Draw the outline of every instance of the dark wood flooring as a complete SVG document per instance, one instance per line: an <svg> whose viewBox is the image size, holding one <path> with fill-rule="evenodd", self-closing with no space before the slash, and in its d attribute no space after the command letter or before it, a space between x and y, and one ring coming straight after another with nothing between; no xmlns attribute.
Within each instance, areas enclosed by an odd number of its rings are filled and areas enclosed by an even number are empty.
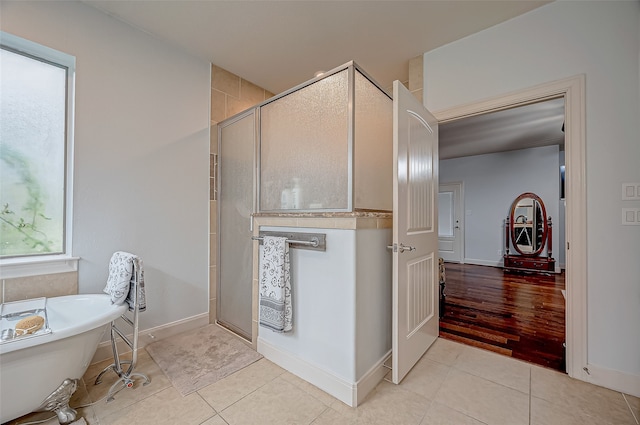
<svg viewBox="0 0 640 425"><path fill-rule="evenodd" d="M560 371L565 372L565 352L563 345L565 338L565 302L561 290L565 289L565 273L548 275L505 273L502 268L451 263L446 263L446 301L444 317L440 318L440 337L489 350Z"/></svg>

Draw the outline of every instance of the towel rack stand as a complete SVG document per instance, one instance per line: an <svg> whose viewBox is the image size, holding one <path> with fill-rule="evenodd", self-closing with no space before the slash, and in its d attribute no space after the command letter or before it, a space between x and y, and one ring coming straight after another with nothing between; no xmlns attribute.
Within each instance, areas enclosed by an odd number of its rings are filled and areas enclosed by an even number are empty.
<svg viewBox="0 0 640 425"><path fill-rule="evenodd" d="M266 231L260 231L258 236L252 236L251 240L258 240L262 245L264 236L269 236L286 237L288 242L291 247L295 248L320 251L326 251L326 234L320 233L310 233L288 232Z"/></svg>
<svg viewBox="0 0 640 425"><path fill-rule="evenodd" d="M148 385L151 381L147 375L140 373L133 372L137 362L138 338L138 329L139 327L138 318L140 311L140 302L138 298L138 286L140 282L142 272L138 266L134 271L132 295L133 300L132 307L128 310L132 311L131 318L126 315L126 312L119 317L132 328L132 337L127 337L116 325L116 320L112 321L110 325L111 337L111 343L114 359L114 363L106 367L96 378L95 385L101 384L103 375L108 371L113 370L119 378L111 386L107 394L107 402L112 401L117 393L125 388L132 388L134 383L133 377L139 377L144 379L143 385ZM131 349L132 355L131 360L121 360L118 351L117 336ZM121 367L124 363L129 365L126 370ZM123 383L121 387L117 388L119 383Z"/></svg>

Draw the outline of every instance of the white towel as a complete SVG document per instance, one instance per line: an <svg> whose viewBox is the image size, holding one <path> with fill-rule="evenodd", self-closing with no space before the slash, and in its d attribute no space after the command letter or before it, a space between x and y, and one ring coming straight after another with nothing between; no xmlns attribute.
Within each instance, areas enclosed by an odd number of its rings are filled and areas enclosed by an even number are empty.
<svg viewBox="0 0 640 425"><path fill-rule="evenodd" d="M111 296L111 302L114 304L123 304L126 300L129 305L129 310L133 310L134 303L133 298L133 293L137 281L139 311L144 311L146 308L146 303L144 285L144 279L143 262L138 256L126 252L118 251L112 255L109 265L109 275L106 286L103 291Z"/></svg>
<svg viewBox="0 0 640 425"><path fill-rule="evenodd" d="M277 332L286 332L292 330L292 313L289 250L289 246L285 237L279 237L265 236L263 240L263 247L260 258L259 267L260 304L259 321L261 325Z"/></svg>

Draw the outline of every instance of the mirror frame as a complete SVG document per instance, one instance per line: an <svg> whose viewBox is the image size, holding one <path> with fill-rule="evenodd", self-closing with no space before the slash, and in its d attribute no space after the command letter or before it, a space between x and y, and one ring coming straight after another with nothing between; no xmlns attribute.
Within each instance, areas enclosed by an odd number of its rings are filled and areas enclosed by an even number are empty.
<svg viewBox="0 0 640 425"><path fill-rule="evenodd" d="M546 245L548 230L548 220L544 203L539 196L531 192L525 192L518 196L513 202L510 209L509 220L509 230L511 243L514 250L523 256L530 257L540 256ZM515 221L514 213L517 206L520 201L526 198L531 198L539 204L542 211L543 220L542 235L540 245L534 252L525 252L521 251L516 242L514 229Z"/></svg>

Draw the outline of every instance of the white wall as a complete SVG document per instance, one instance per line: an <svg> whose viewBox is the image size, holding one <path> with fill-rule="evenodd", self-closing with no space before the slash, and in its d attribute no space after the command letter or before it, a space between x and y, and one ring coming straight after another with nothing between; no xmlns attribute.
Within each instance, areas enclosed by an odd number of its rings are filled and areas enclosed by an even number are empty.
<svg viewBox="0 0 640 425"><path fill-rule="evenodd" d="M498 254L498 250L504 252L505 247L504 222L516 197L524 192L532 192L540 196L544 203L547 215L552 217L553 229L552 253L556 259L559 247L557 220L559 199L559 146L551 146L444 160L439 161L439 179L441 184L462 181L464 189L464 243L465 263L496 266L502 266L502 256Z"/></svg>
<svg viewBox="0 0 640 425"><path fill-rule="evenodd" d="M640 202L621 201L621 182L640 182L640 95L639 61L640 45L640 2L567 2L562 1L549 4L526 14L425 54L424 61L425 105L433 112L580 74L586 74L586 157L588 268L587 272L588 364L615 371L637 383L640 378L640 333L637 329L640 317L640 227L621 226L621 207L640 206Z"/></svg>
<svg viewBox="0 0 640 425"><path fill-rule="evenodd" d="M76 56L76 97L73 255L79 256L79 292L84 293L101 292L107 280L109 256L116 250L126 250L140 255L144 259L147 296L147 311L141 315L141 328L145 329L208 312L208 220L210 64L194 58L79 2L24 2L0 2L1 30Z"/></svg>
<svg viewBox="0 0 640 425"><path fill-rule="evenodd" d="M293 248L290 251L293 319L292 331L285 333L277 333L261 326L257 327L260 340L320 369L351 383L356 383L356 338L355 332L356 324L356 266L355 262L356 240L356 230L347 230L312 228L304 228L305 233L326 233L326 251L317 251ZM261 227L260 230L298 233L301 228L289 227Z"/></svg>

